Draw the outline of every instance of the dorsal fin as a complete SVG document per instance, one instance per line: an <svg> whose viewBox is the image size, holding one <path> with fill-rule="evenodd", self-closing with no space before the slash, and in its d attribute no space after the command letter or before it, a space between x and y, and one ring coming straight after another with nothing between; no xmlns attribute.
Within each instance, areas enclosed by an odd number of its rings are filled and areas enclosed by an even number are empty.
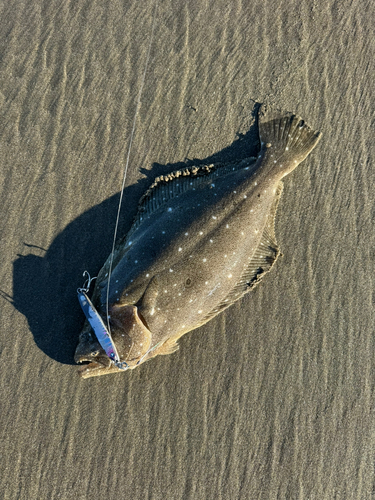
<svg viewBox="0 0 375 500"><path fill-rule="evenodd" d="M262 279L266 273L270 270L277 259L280 253L275 235L274 224L277 208L284 184L280 181L277 187L274 200L270 211L267 217L267 222L259 244L253 255L253 256L241 278L223 301L203 319L202 324L206 322L231 305L246 293L255 287Z"/></svg>
<svg viewBox="0 0 375 500"><path fill-rule="evenodd" d="M194 190L199 186L234 171L255 166L256 158L251 157L241 161L223 164L218 163L216 164L193 166L164 175L156 178L154 182L144 194L139 201L138 210L131 228L125 237L127 241L134 232L141 224L144 219L160 207L167 204L171 199L180 194L190 190Z"/></svg>

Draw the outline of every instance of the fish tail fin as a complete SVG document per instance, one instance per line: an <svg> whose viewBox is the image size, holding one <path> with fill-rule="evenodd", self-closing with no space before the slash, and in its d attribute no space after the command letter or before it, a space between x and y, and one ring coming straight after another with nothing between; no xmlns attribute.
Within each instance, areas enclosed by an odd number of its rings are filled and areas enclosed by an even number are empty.
<svg viewBox="0 0 375 500"><path fill-rule="evenodd" d="M292 171L299 163L303 161L316 145L319 141L321 137L321 133L313 130L307 125L301 117L288 112L284 112L262 105L259 111L259 133L262 145L273 158L273 162L283 166L283 176Z"/></svg>

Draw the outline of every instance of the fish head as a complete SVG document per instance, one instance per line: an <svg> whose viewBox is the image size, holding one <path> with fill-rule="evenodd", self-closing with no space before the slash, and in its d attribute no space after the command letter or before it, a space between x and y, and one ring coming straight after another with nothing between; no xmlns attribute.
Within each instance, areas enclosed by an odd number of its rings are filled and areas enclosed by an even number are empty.
<svg viewBox="0 0 375 500"><path fill-rule="evenodd" d="M77 363L87 363L78 372L82 378L86 378L123 371L126 369L133 369L140 365L144 360L149 359L146 355L150 347L152 335L148 328L137 307L133 305L116 305L110 307L109 311L110 329L112 340L115 346L124 369L119 368L107 355L99 343L88 322L86 322L80 335L74 358Z"/></svg>

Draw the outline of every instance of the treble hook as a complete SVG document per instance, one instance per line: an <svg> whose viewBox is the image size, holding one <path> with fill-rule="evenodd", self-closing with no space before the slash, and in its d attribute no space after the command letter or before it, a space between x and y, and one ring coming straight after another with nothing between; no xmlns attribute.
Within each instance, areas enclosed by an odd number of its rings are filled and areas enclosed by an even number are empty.
<svg viewBox="0 0 375 500"><path fill-rule="evenodd" d="M85 292L87 293L89 291L92 281L96 279L98 277L93 277L92 279L88 271L85 270L83 274L83 276L84 278L86 274L88 277L85 282L84 281L83 287L77 289L77 292Z"/></svg>

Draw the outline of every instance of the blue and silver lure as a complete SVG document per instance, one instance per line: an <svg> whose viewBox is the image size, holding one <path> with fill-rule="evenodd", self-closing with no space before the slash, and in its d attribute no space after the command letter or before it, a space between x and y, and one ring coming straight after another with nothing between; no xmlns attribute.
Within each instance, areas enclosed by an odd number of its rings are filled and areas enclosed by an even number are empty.
<svg viewBox="0 0 375 500"><path fill-rule="evenodd" d="M86 270L84 274L88 274L88 278L83 287L77 289L78 299L82 309L100 344L106 354L116 366L118 368L124 370L128 367L127 362L121 362L119 355L110 333L107 328L103 320L89 298L87 294L89 290L91 282L96 278L91 278L88 272Z"/></svg>

